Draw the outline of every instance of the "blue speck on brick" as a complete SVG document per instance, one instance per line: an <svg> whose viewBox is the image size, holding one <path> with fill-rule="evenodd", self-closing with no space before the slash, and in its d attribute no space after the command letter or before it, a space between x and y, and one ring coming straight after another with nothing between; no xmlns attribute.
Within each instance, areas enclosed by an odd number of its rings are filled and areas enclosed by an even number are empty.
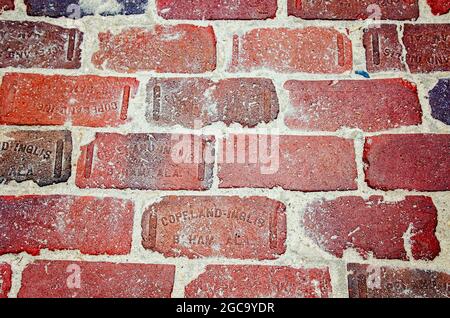
<svg viewBox="0 0 450 318"><path fill-rule="evenodd" d="M450 126L450 79L440 79L437 84L429 93L429 99L432 111L432 117Z"/></svg>

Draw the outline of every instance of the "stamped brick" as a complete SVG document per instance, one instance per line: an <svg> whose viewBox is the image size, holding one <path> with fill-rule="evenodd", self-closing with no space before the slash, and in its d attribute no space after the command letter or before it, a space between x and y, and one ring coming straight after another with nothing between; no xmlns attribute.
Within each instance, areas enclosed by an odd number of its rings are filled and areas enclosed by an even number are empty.
<svg viewBox="0 0 450 318"><path fill-rule="evenodd" d="M427 0L428 5L430 6L433 14L436 15L442 15L446 14L450 12L450 1L448 0Z"/></svg>
<svg viewBox="0 0 450 318"><path fill-rule="evenodd" d="M450 190L450 178L448 177L450 169L450 134L401 134L397 135L385 135L366 138L364 150L364 157L366 181L371 188L386 190L403 189L423 191L443 191Z"/></svg>
<svg viewBox="0 0 450 318"><path fill-rule="evenodd" d="M348 277L349 293L350 298L450 298L450 275L446 273L434 271L408 268L383 267L359 264L348 264L347 267L349 273Z"/></svg>
<svg viewBox="0 0 450 318"><path fill-rule="evenodd" d="M357 176L353 140L335 137L259 135L231 135L219 143L220 147L219 154L219 188L269 188L280 187L287 190L295 190L308 192L318 191L352 190L357 188L355 180Z"/></svg>
<svg viewBox="0 0 450 318"><path fill-rule="evenodd" d="M396 25L389 25L385 24L383 25L378 25L364 30L363 41L366 54L366 66L368 72L382 72L401 71L405 71L406 69L403 59L403 49L399 39L399 37Z"/></svg>
<svg viewBox="0 0 450 318"><path fill-rule="evenodd" d="M0 15L3 11L14 10L15 6L14 4L14 0L0 0Z"/></svg>
<svg viewBox="0 0 450 318"><path fill-rule="evenodd" d="M97 14L104 16L125 15L144 14L147 8L148 0L116 0L112 2L100 1L67 0L66 0L24 0L27 7L27 14L31 16L43 16L55 18L61 17L65 17L77 19L86 16Z"/></svg>
<svg viewBox="0 0 450 318"><path fill-rule="evenodd" d="M82 153L78 162L76 184L82 188L102 188L154 190L208 190L212 184L214 160L214 138L209 136L180 135L170 134L132 134L124 135L112 133L97 133L94 141L81 148Z"/></svg>
<svg viewBox="0 0 450 318"><path fill-rule="evenodd" d="M342 259L345 249L353 248L365 258L371 255L379 259L395 259L406 260L410 259L408 252L404 247L409 245L412 258L418 260L432 260L440 254L440 246L435 234L437 223L437 211L431 198L422 196L407 196L404 200L396 202L385 202L381 196L373 196L366 200L360 197L350 196L327 201L316 201L307 206L302 221L306 235L322 249Z"/></svg>
<svg viewBox="0 0 450 318"><path fill-rule="evenodd" d="M288 14L304 19L311 20L321 19L324 20L361 20L365 19L386 20L416 20L419 16L419 9L418 0L396 0L392 1L378 0L361 0L353 1L331 0L288 0Z"/></svg>
<svg viewBox="0 0 450 318"><path fill-rule="evenodd" d="M409 24L404 25L404 31L403 42L407 51L407 55L406 59L410 70L413 73L426 73L440 71L450 71L450 24L419 24L417 25Z"/></svg>
<svg viewBox="0 0 450 318"><path fill-rule="evenodd" d="M32 255L39 255L41 249L56 250L78 250L82 253L95 255L106 254L126 254L130 252L133 221L133 205L131 201L109 198L80 197L70 196L54 195L50 196L24 196L18 197L0 196L0 254L27 252Z"/></svg>
<svg viewBox="0 0 450 318"><path fill-rule="evenodd" d="M432 117L450 126L450 79L440 79L436 85L429 93L429 99L432 113Z"/></svg>
<svg viewBox="0 0 450 318"><path fill-rule="evenodd" d="M10 265L5 263L0 263L0 299L3 298L7 298L9 292L11 288L12 273Z"/></svg>
<svg viewBox="0 0 450 318"><path fill-rule="evenodd" d="M384 79L378 80L308 81L287 81L283 87L289 91L290 101L290 107L285 117L285 122L288 127L294 129L332 131L336 131L344 127L355 128L370 132L395 128L405 126L422 124L422 112L415 84L401 79Z"/></svg>
<svg viewBox="0 0 450 318"><path fill-rule="evenodd" d="M140 71L154 71L160 73L202 73L215 70L216 66L216 38L212 27L202 27L184 24L171 26L156 25L153 29L141 28L128 28L117 34L109 32L99 34L99 50L93 55L92 62L98 69L109 69L114 71L132 73Z"/></svg>
<svg viewBox="0 0 450 318"><path fill-rule="evenodd" d="M42 22L1 21L0 22L0 68L10 67L27 68L68 69L78 69L81 65L81 44L83 40L83 33L76 29L65 28Z"/></svg>
<svg viewBox="0 0 450 318"><path fill-rule="evenodd" d="M175 270L175 265L132 264L89 262L59 261L47 261L36 261L25 268L22 277L22 284L18 294L18 298L170 298L173 290Z"/></svg>
<svg viewBox="0 0 450 318"><path fill-rule="evenodd" d="M232 62L228 69L232 72L246 72L263 69L289 73L295 72L314 73L343 73L352 70L352 45L350 39L344 34L331 28L308 27L303 29L269 28L254 29L240 36L235 34L233 38Z"/></svg>
<svg viewBox="0 0 450 318"><path fill-rule="evenodd" d="M217 196L210 197L202 196L169 196L148 207L145 212L142 221L142 244L147 249L161 253L167 257L174 257L185 256L189 258L212 257L222 257L242 259L276 259L285 252L286 224L285 205L281 202L262 197L250 197L246 198Z"/></svg>
<svg viewBox="0 0 450 318"><path fill-rule="evenodd" d="M128 113L129 107L138 90L139 82L132 78L103 77L95 76L64 76L58 75L50 76L35 74L27 74L7 73L3 78L0 89L0 124L13 125L62 125L69 123L76 126L103 127L107 126L112 127L127 123L129 118Z"/></svg>
<svg viewBox="0 0 450 318"><path fill-rule="evenodd" d="M256 20L272 18L276 17L277 5L277 0L261 0L257 1L251 0L241 0L237 1L219 0L198 1L184 0L156 0L157 6L158 14L166 19L201 20L224 20L228 19L239 20Z"/></svg>
<svg viewBox="0 0 450 318"><path fill-rule="evenodd" d="M11 181L22 182L31 180L40 186L46 186L67 181L71 175L72 138L70 131L16 131L14 132L0 134L0 184L7 183Z"/></svg>
<svg viewBox="0 0 450 318"><path fill-rule="evenodd" d="M332 288L330 276L328 268L308 268L299 269L290 267L276 266L244 265L208 265L203 273L201 274L185 288L185 296L188 298L327 298L332 296Z"/></svg>
<svg viewBox="0 0 450 318"><path fill-rule="evenodd" d="M254 127L261 123L269 123L277 118L279 111L278 99L275 87L271 80L259 78L233 78L221 80L217 82L204 78L180 78L164 79L151 79L147 86L147 121L153 124L164 126L180 125L189 128L200 128L216 122L224 122L227 126L236 123L246 127Z"/></svg>

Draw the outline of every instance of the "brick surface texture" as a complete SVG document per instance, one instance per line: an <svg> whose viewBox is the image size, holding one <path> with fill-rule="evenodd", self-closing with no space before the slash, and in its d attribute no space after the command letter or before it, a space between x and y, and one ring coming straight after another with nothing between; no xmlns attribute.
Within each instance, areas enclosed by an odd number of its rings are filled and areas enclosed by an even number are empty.
<svg viewBox="0 0 450 318"><path fill-rule="evenodd" d="M450 0L125 0L103 1L69 0L0 0L0 298L450 298Z"/></svg>

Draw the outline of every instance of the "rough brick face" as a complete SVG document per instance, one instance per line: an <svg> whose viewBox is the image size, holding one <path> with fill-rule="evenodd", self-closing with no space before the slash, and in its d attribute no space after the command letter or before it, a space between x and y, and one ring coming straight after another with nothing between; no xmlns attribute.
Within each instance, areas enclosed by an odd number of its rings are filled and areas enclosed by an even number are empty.
<svg viewBox="0 0 450 318"><path fill-rule="evenodd" d="M147 120L154 125L165 126L173 126L178 125L189 128L200 128L216 122L224 122L227 126L236 123L248 127L254 127L260 123L268 123L277 118L279 111L278 97L272 80L256 78L233 78L221 80L217 82L204 78L174 78L172 79L151 79L147 86Z"/></svg>
<svg viewBox="0 0 450 318"><path fill-rule="evenodd" d="M336 131L344 127L355 128L371 132L411 125L417 125L421 123L422 111L415 85L402 79L384 79L380 80L371 80L319 81L287 81L283 87L289 91L290 101L290 107L285 117L285 124L292 129Z"/></svg>
<svg viewBox="0 0 450 318"><path fill-rule="evenodd" d="M27 68L68 69L76 69L81 67L81 45L83 38L83 33L76 29L63 28L55 25L39 22L0 21L0 41L2 45L0 47L0 68L10 67Z"/></svg>
<svg viewBox="0 0 450 318"><path fill-rule="evenodd" d="M351 298L450 298L450 275L446 273L433 271L407 268L382 267L358 264L348 264L347 267L349 274L348 278L349 290L349 294Z"/></svg>
<svg viewBox="0 0 450 318"><path fill-rule="evenodd" d="M446 0L427 0L428 5L430 6L433 14L436 15L440 15L447 14L450 10L450 1Z"/></svg>
<svg viewBox="0 0 450 318"><path fill-rule="evenodd" d="M68 122L75 126L89 126L93 127L116 126L127 122L128 116L128 110L131 100L135 96L139 84L137 80L129 78L89 76L63 76L57 75L49 76L34 74L7 73L3 78L0 89L0 124L15 125L63 125Z"/></svg>
<svg viewBox="0 0 450 318"><path fill-rule="evenodd" d="M450 134L444 134L440 135L434 134L420 134L410 135L400 134L398 135L383 135L366 138L364 151L365 173L368 185L373 188L386 190L403 189L423 191L441 191L450 190L450 180L448 176L450 169Z"/></svg>
<svg viewBox="0 0 450 318"><path fill-rule="evenodd" d="M450 79L440 79L436 85L429 93L429 99L432 113L432 117L450 126Z"/></svg>
<svg viewBox="0 0 450 318"><path fill-rule="evenodd" d="M37 261L25 267L22 277L22 284L18 296L20 298L170 298L173 289L175 266L169 265L123 264L91 262L56 261Z"/></svg>
<svg viewBox="0 0 450 318"><path fill-rule="evenodd" d="M328 201L317 201L309 204L304 213L302 224L308 237L326 251L342 259L345 249L354 248L365 258L372 254L375 258L386 259L395 259L408 260L408 252L405 248L405 242L411 246L411 252L413 259L433 260L440 253L440 246L435 234L437 223L437 211L430 197L416 196L406 197L404 201L394 202L384 202L382 196L374 196L366 201L361 197L342 197Z"/></svg>
<svg viewBox="0 0 450 318"><path fill-rule="evenodd" d="M289 73L295 72L316 73L342 73L352 70L352 47L350 39L344 34L334 29L326 28L309 27L303 29L269 28L254 29L241 36L233 35L233 45L232 60L229 69L233 72L247 72L260 69L265 69Z"/></svg>
<svg viewBox="0 0 450 318"><path fill-rule="evenodd" d="M199 27L191 25L182 25L168 26L156 25L153 29L135 28L128 28L117 34L109 32L99 34L100 49L92 57L92 63L99 69L110 69L114 71L133 73L139 71L154 71L160 73L202 73L216 69L216 38L212 27ZM140 50L135 50L138 45Z"/></svg>
<svg viewBox="0 0 450 318"><path fill-rule="evenodd" d="M14 10L15 5L14 4L14 0L0 0L0 14L3 12L1 11Z"/></svg>
<svg viewBox="0 0 450 318"><path fill-rule="evenodd" d="M260 1L248 0L231 1L223 0L193 1L189 0L156 0L157 4L158 14L167 19L202 20L224 20L228 19L239 20L251 20L266 19L275 17L277 9L277 0L258 0Z"/></svg>
<svg viewBox="0 0 450 318"><path fill-rule="evenodd" d="M0 299L3 298L7 298L11 287L11 283L12 275L11 266L8 264L4 263L0 263Z"/></svg>
<svg viewBox="0 0 450 318"><path fill-rule="evenodd" d="M34 196L8 197L0 196L0 254L26 252L33 255L38 255L41 249L58 250L80 250L81 253L97 255L102 254L126 254L130 252L133 221L133 205L131 201L108 198L80 197L68 196Z"/></svg>
<svg viewBox="0 0 450 318"><path fill-rule="evenodd" d="M94 141L87 145L82 147L82 153L78 162L76 184L82 188L99 188L163 190L205 190L211 188L214 159L214 142L213 137L205 137L190 135L153 134L131 134L125 135L110 133L97 133Z"/></svg>
<svg viewBox="0 0 450 318"><path fill-rule="evenodd" d="M161 201L148 207L143 215L142 226L143 247L161 253L168 257L186 256L190 258L209 257L223 257L245 259L274 259L285 252L286 228L285 207L283 203L262 197L250 197L246 198L232 197L191 197L176 197L172 196L165 198Z"/></svg>

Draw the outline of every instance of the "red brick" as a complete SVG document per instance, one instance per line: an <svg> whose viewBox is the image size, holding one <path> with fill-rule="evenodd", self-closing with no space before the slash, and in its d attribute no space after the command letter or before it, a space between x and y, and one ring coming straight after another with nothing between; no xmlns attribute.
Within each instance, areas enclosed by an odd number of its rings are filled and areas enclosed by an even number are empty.
<svg viewBox="0 0 450 318"><path fill-rule="evenodd" d="M232 135L220 142L219 163L219 170L220 188L270 188L279 187L289 190L296 190L308 192L315 191L349 190L358 188L355 181L357 176L353 141L336 137L296 136L238 135Z"/></svg>
<svg viewBox="0 0 450 318"><path fill-rule="evenodd" d="M0 41L2 44L0 48L0 68L10 67L27 68L68 69L78 69L81 65L81 44L83 40L83 33L76 29L63 28L58 26L42 22L1 21L0 22Z"/></svg>
<svg viewBox="0 0 450 318"><path fill-rule="evenodd" d="M403 41L407 51L407 55L406 59L410 70L413 73L426 73L440 71L450 71L450 24L423 24L417 25L407 24L404 26Z"/></svg>
<svg viewBox="0 0 450 318"><path fill-rule="evenodd" d="M348 279L350 298L450 298L450 275L446 273L433 271L407 268L382 267L358 264L347 264L349 274Z"/></svg>
<svg viewBox="0 0 450 318"><path fill-rule="evenodd" d="M386 135L370 137L366 139L364 154L366 181L371 188L387 190L402 189L424 191L441 191L450 190L450 180L449 176L450 166L450 134L443 135L423 134L408 135L402 134L400 135Z"/></svg>
<svg viewBox="0 0 450 318"><path fill-rule="evenodd" d="M180 78L164 79L151 79L147 86L147 120L155 125L168 126L179 125L190 128L200 128L216 122L224 122L227 126L236 123L246 127L254 127L263 122L268 123L277 118L279 111L279 104L275 87L271 80L259 78L233 78L221 80L217 82L203 78Z"/></svg>
<svg viewBox="0 0 450 318"><path fill-rule="evenodd" d="M142 221L142 227L143 247L161 253L168 257L174 257L185 256L190 258L211 257L223 257L245 259L274 259L285 252L286 224L285 205L281 202L262 197L251 197L245 198L216 196L212 197L186 196L180 197L170 196L148 207L145 212Z"/></svg>
<svg viewBox="0 0 450 318"><path fill-rule="evenodd" d="M246 72L261 69L266 69L279 72L332 73L343 73L352 70L352 47L350 39L344 34L331 28L308 27L303 29L271 28L254 29L241 36L234 34L232 60L229 69L233 72Z"/></svg>
<svg viewBox="0 0 450 318"><path fill-rule="evenodd" d="M93 55L92 62L98 69L110 69L114 71L132 73L140 71L154 71L160 73L202 73L215 70L216 66L216 38L212 27L201 27L190 25L182 25L168 26L156 25L153 29L139 28L128 28L117 34L109 32L99 34L100 49Z"/></svg>
<svg viewBox="0 0 450 318"><path fill-rule="evenodd" d="M173 289L175 269L173 265L122 264L93 262L55 261L37 261L25 267L22 277L22 285L18 294L18 298L170 298Z"/></svg>
<svg viewBox="0 0 450 318"><path fill-rule="evenodd" d="M104 77L94 76L63 76L59 75L49 76L34 74L7 73L3 78L0 89L0 124L15 125L62 125L69 123L75 126L88 126L93 127L118 126L127 122L128 116L128 109L132 98L136 95L139 84L137 80L130 78Z"/></svg>
<svg viewBox="0 0 450 318"><path fill-rule="evenodd" d="M439 242L435 235L437 223L437 211L430 197L408 196L402 201L396 202L385 202L381 196L373 196L367 201L360 197L353 197L349 196L327 201L317 201L308 205L305 211L302 222L307 236L326 251L342 259L345 249L354 248L365 258L372 254L375 258L384 259L394 259L409 260L408 253L405 249L405 241L410 244L413 259L431 260L438 256L440 251Z"/></svg>
<svg viewBox="0 0 450 318"><path fill-rule="evenodd" d="M33 255L38 255L42 249L55 250L78 250L82 253L95 255L104 254L126 254L130 252L133 221L133 205L131 201L109 198L78 197L54 195L48 196L0 197L0 254L27 252Z"/></svg>
<svg viewBox="0 0 450 318"><path fill-rule="evenodd" d="M81 148L82 153L78 161L76 183L80 188L97 188L167 190L205 190L211 188L214 162L214 137L205 136L182 135L168 134L132 134L124 135L112 133L97 133L94 141ZM177 154L182 153L182 158Z"/></svg>
<svg viewBox="0 0 450 318"><path fill-rule="evenodd" d="M379 20L413 20L419 18L419 6L417 0L400 0L396 1L374 0L342 1L343 0L288 0L288 14L308 20L320 19L325 20L361 20L369 18Z"/></svg>
<svg viewBox="0 0 450 318"><path fill-rule="evenodd" d="M370 132L395 128L403 126L422 124L422 113L416 86L411 83L401 79L383 79L381 80L354 80L332 81L287 81L283 87L289 91L290 99L290 107L285 117L285 122L288 127L293 129L335 131L344 127L355 128Z"/></svg>
<svg viewBox="0 0 450 318"><path fill-rule="evenodd" d="M11 288L11 285L12 273L10 265L5 263L0 263L0 299L3 298L7 298L9 292Z"/></svg>
<svg viewBox="0 0 450 318"><path fill-rule="evenodd" d="M427 0L428 5L430 6L433 14L436 15L440 15L447 14L449 11L450 13L450 1L448 0Z"/></svg>
<svg viewBox="0 0 450 318"><path fill-rule="evenodd" d="M380 72L401 71L405 71L406 68L403 62L403 49L399 39L399 37L396 25L386 25L378 25L364 30L363 41L366 54L366 66L368 72Z"/></svg>
<svg viewBox="0 0 450 318"><path fill-rule="evenodd" d="M224 20L228 19L239 20L255 20L273 18L276 16L277 6L277 0L261 0L257 1L251 0L230 1L224 0L193 1L189 0L156 0L159 15L166 19L202 20Z"/></svg>
<svg viewBox="0 0 450 318"><path fill-rule="evenodd" d="M0 0L0 14L3 12L1 11L14 10L15 6L14 4L14 0Z"/></svg>
<svg viewBox="0 0 450 318"><path fill-rule="evenodd" d="M298 269L289 267L275 266L243 265L208 265L205 271L201 274L185 288L185 296L188 298L302 298L326 298L331 297L332 291L331 281L329 272L327 268Z"/></svg>

